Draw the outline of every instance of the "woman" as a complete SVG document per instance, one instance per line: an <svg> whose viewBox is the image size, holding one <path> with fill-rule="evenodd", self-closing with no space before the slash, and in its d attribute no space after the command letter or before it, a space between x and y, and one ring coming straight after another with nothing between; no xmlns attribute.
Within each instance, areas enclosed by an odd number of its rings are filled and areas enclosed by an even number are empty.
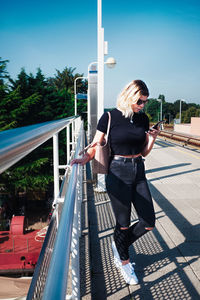
<svg viewBox="0 0 200 300"><path fill-rule="evenodd" d="M149 92L145 83L140 80L134 80L125 87L119 96L117 102L117 107L111 111L111 124L109 136L109 140L111 151L111 160L108 174L106 178L106 188L111 201L116 220L116 226L114 232L114 240L112 244L115 266L119 268L127 284L137 284L138 280L129 258L129 246L133 243L140 237L155 227L155 215L152 200L145 176L144 163L142 158L149 154L152 148L159 131L154 129L149 130L149 119L145 113L141 112L148 100ZM108 114L104 113L98 122L97 129L93 142L93 147L88 149L86 154L80 159L74 159L71 164L78 163L82 165L93 159L95 152L95 145L102 142L107 129L108 119ZM138 215L138 221L131 226L130 225L131 207L132 203Z"/></svg>

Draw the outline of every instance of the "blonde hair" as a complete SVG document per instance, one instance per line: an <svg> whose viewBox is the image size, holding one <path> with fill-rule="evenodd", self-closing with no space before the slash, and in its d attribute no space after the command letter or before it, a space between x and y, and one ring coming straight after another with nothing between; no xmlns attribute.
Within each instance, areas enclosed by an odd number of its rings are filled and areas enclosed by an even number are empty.
<svg viewBox="0 0 200 300"><path fill-rule="evenodd" d="M141 80L134 80L125 86L125 87L119 95L117 99L117 109L121 111L123 115L127 118L127 117L131 117L133 114L132 107L131 109L132 104L138 103L137 102L141 96L149 96L149 92L147 87L145 83Z"/></svg>

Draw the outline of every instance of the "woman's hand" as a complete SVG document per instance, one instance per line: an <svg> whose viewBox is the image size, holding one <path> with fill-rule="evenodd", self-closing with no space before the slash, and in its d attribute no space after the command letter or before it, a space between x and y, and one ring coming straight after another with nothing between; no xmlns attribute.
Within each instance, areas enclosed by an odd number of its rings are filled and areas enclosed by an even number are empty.
<svg viewBox="0 0 200 300"><path fill-rule="evenodd" d="M142 151L141 152L142 156L144 156L144 157L148 155L152 149L157 136L159 134L160 130L154 129L149 130L146 134L146 139L144 147Z"/></svg>
<svg viewBox="0 0 200 300"><path fill-rule="evenodd" d="M70 165L72 166L74 164L79 164L83 166L84 165L91 160L92 160L95 155L96 147L95 147L97 143L99 143L101 144L104 138L105 133L101 132L97 130L95 136L93 140L92 145L87 151L82 158L78 159L74 159L72 160Z"/></svg>
<svg viewBox="0 0 200 300"><path fill-rule="evenodd" d="M73 159L70 164L72 166L74 164L80 164L82 167L84 165L91 160L90 155L86 152L84 156L81 158L77 159Z"/></svg>
<svg viewBox="0 0 200 300"><path fill-rule="evenodd" d="M159 128L157 131L157 129L153 129L153 128L149 130L148 133L154 140L158 137L157 136L160 132Z"/></svg>

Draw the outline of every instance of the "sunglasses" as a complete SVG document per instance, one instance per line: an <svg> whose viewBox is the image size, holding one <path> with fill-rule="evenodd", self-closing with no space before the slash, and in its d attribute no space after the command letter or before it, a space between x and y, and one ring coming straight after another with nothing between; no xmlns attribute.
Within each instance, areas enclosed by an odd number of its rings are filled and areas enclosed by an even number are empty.
<svg viewBox="0 0 200 300"><path fill-rule="evenodd" d="M137 104L138 105L144 104L145 105L148 101L149 100L142 101L144 100L138 99Z"/></svg>

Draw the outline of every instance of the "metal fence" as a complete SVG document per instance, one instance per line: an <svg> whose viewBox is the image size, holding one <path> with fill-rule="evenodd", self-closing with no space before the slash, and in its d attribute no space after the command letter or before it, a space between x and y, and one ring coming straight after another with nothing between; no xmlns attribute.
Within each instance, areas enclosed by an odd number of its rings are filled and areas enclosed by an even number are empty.
<svg viewBox="0 0 200 300"><path fill-rule="evenodd" d="M174 140L178 142L184 146L191 145L199 148L200 146L200 138L187 134L182 134L178 132L165 130L161 130L159 135L163 137L164 138L166 138Z"/></svg>
<svg viewBox="0 0 200 300"><path fill-rule="evenodd" d="M82 167L78 165L73 165L73 167L69 167L69 163L74 154L77 158L79 151L84 147L85 137L83 126L83 122L78 118L69 118L66 119L29 126L0 133L1 142L0 143L0 171L2 172L50 138L53 137L54 155L54 200L53 204L54 210L46 235L33 277L27 297L28 300L33 299L42 299L46 300L65 299L67 287L70 255L71 255L72 277L72 299L80 299L79 268L79 239L80 235L82 190ZM67 161L65 166L59 166L58 133L66 127L67 145L66 143ZM59 187L59 169L66 169L62 182L61 187Z"/></svg>

